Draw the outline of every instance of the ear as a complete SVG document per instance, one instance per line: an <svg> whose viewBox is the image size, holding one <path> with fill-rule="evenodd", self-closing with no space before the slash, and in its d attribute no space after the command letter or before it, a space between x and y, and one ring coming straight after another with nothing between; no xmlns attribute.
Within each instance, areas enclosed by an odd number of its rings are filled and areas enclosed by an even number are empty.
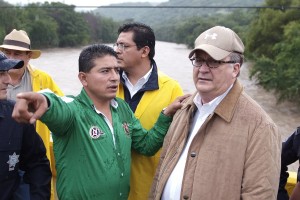
<svg viewBox="0 0 300 200"><path fill-rule="evenodd" d="M144 46L141 50L142 50L142 57L148 57L148 56L150 52L150 48L148 46Z"/></svg>
<svg viewBox="0 0 300 200"><path fill-rule="evenodd" d="M78 77L80 81L84 87L88 85L87 81L87 77L85 73L83 72L79 72Z"/></svg>
<svg viewBox="0 0 300 200"><path fill-rule="evenodd" d="M239 63L234 63L233 66L233 77L236 78L237 78L240 73L240 67L241 67Z"/></svg>
<svg viewBox="0 0 300 200"><path fill-rule="evenodd" d="M33 58L32 57L32 53L33 54L30 50L27 54L29 59Z"/></svg>

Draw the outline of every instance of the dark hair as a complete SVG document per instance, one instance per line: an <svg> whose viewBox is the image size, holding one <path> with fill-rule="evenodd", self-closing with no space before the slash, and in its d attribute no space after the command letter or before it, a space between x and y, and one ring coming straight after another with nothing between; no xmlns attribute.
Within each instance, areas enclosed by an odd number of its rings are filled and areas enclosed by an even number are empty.
<svg viewBox="0 0 300 200"><path fill-rule="evenodd" d="M110 47L106 45L98 44L93 44L84 48L81 52L79 58L79 72L88 72L95 66L94 61L97 58L101 58L107 55L113 56L117 59L117 55L115 51Z"/></svg>
<svg viewBox="0 0 300 200"><path fill-rule="evenodd" d="M122 25L118 30L118 34L120 34L122 32L133 32L133 40L137 46L138 49L140 49L145 46L148 46L150 49L149 56L150 60L153 60L155 53L155 35L152 29L152 28L145 24L141 23L133 22L135 23L127 23Z"/></svg>

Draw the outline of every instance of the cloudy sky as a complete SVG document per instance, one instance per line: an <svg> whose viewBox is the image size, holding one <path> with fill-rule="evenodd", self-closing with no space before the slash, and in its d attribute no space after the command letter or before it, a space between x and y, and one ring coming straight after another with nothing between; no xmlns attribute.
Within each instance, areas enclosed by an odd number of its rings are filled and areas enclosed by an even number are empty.
<svg viewBox="0 0 300 200"><path fill-rule="evenodd" d="M70 4L78 6L105 6L111 4L117 3L132 2L155 2L153 3L161 2L165 2L169 0L48 0L48 2L61 2L65 4ZM9 3L12 4L18 5L17 4L21 5L25 5L29 3L44 2L46 1L44 0L3 0Z"/></svg>

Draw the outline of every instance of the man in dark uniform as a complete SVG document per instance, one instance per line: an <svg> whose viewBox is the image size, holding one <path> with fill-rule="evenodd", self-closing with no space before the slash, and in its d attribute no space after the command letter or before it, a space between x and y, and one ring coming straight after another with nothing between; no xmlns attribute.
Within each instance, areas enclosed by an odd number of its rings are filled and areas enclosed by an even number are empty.
<svg viewBox="0 0 300 200"><path fill-rule="evenodd" d="M46 156L46 152L45 147L40 137L36 132L34 126L30 124L18 124L11 116L14 105L14 101L6 100L7 92L7 88L10 83L11 79L8 73L9 69L13 69L21 68L25 62L18 60L8 59L4 54L0 53L0 200L7 200L14 199L14 193L18 186L20 181L20 178L18 174L18 169L25 170L24 181L30 185L30 194L31 200L46 200L50 199L50 190L51 172L49 162Z"/></svg>
<svg viewBox="0 0 300 200"><path fill-rule="evenodd" d="M297 127L297 128L293 134L289 136L285 142L284 141L282 145L281 164L281 170L279 188L278 193L277 200L299 200L300 196L300 166L299 166L297 174L297 183L294 188L292 192L290 198L287 191L285 188L289 175L288 170L288 166L293 163L297 161L300 162L300 127Z"/></svg>

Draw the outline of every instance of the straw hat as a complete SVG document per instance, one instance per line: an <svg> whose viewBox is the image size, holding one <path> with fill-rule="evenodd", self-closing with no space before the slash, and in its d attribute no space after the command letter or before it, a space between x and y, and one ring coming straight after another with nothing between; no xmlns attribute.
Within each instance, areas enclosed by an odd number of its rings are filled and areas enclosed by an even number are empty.
<svg viewBox="0 0 300 200"><path fill-rule="evenodd" d="M6 49L16 50L23 51L28 51L32 52L32 59L35 59L41 56L41 51L39 50L31 50L31 43L29 38L26 32L22 30L19 30L13 29L12 32L5 36L3 43L0 47L1 50Z"/></svg>

